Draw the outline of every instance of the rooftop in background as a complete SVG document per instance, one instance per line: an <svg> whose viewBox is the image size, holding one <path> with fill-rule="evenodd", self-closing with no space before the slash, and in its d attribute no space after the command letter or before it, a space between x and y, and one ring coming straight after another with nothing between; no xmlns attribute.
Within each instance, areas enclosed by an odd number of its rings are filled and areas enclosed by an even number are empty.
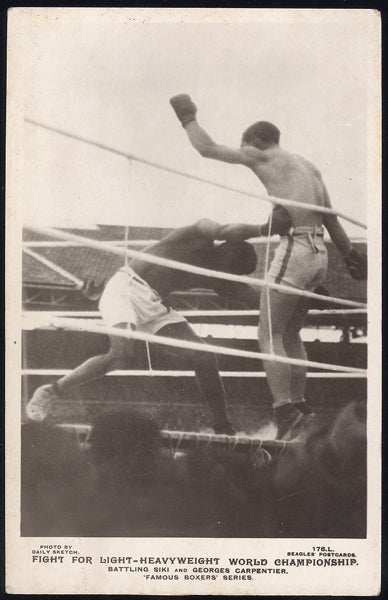
<svg viewBox="0 0 388 600"><path fill-rule="evenodd" d="M55 245L51 246L33 247L34 252L81 279L93 277L97 282L108 280L123 263L122 258L104 251L88 247L72 245ZM324 285L332 296L366 302L366 282L360 282L351 278L341 257L332 244L328 241L329 263L329 273ZM24 253L23 258L23 285L43 284L56 286L60 285L74 287L74 283L36 259ZM125 227L101 225L97 228L89 229L63 229L68 232L101 241L111 241L123 242L125 238ZM128 240L133 242L160 239L172 229L153 227L128 227ZM261 242L254 245L258 256L258 262L256 270L251 276L261 278L264 272L265 252L265 247ZM49 237L26 229L23 234L23 240L27 242L56 241ZM354 241L355 246L361 250L366 250L366 241ZM270 243L273 249L277 242L275 241ZM142 249L137 243L134 249Z"/></svg>

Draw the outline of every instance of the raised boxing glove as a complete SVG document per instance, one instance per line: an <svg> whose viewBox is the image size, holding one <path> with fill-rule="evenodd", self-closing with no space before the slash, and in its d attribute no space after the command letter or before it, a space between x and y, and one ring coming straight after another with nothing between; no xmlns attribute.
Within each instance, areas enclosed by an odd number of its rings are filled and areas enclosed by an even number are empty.
<svg viewBox="0 0 388 600"><path fill-rule="evenodd" d="M184 128L190 122L196 120L196 116L197 108L191 99L189 95L185 94L180 94L175 96L170 99L170 103L182 125Z"/></svg>
<svg viewBox="0 0 388 600"><path fill-rule="evenodd" d="M358 252L356 249L352 248L346 256L344 256L344 261L352 278L360 281L367 279L367 258L366 254Z"/></svg>

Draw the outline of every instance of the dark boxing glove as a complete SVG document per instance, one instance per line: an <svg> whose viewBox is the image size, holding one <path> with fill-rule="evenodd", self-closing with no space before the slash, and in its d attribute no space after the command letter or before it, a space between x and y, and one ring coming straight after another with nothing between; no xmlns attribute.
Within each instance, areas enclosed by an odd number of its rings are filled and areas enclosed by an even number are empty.
<svg viewBox="0 0 388 600"><path fill-rule="evenodd" d="M170 103L182 125L184 128L190 122L196 120L196 116L197 108L191 99L189 95L185 94L180 94L175 96L170 99Z"/></svg>
<svg viewBox="0 0 388 600"><path fill-rule="evenodd" d="M97 301L101 296L105 286L105 282L97 283L95 282L94 278L87 277L84 281L81 290L82 295L88 299L93 301Z"/></svg>
<svg viewBox="0 0 388 600"><path fill-rule="evenodd" d="M261 236L279 235L281 236L286 235L292 226L292 222L289 214L286 208L279 204L275 205L272 211L272 222L270 217L266 224L261 226L260 231Z"/></svg>
<svg viewBox="0 0 388 600"><path fill-rule="evenodd" d="M356 249L352 248L348 254L344 257L344 261L352 278L360 281L367 279L367 258L366 254L358 252Z"/></svg>

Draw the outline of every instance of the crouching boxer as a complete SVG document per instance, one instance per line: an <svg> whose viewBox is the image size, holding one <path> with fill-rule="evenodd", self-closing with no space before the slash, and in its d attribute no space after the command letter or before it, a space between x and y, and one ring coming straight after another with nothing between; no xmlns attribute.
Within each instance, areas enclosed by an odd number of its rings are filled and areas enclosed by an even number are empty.
<svg viewBox="0 0 388 600"><path fill-rule="evenodd" d="M106 326L124 329L136 329L143 332L204 344L183 316L168 306L166 300L169 294L175 291L201 287L210 288L224 297L240 301L255 309L259 302L259 292L250 286L217 278L205 277L155 264L136 258L120 269L108 282L99 301L99 308L103 322ZM240 224L222 225L207 219L200 220L192 225L176 229L143 252L148 254L228 273L249 274L255 270L257 257L253 246L244 240L262 235L283 234L289 225L289 217L282 207L278 207L274 212L271 220L261 226ZM43 421L50 412L52 404L73 388L103 376L111 370L129 368L133 356L135 340L118 336L110 336L110 350L105 354L91 358L53 384L41 386L35 392L26 409L29 418L36 421ZM163 346L163 350L173 361L174 366L179 365L184 369L194 369L199 388L211 411L215 433L235 434L227 412L224 388L219 374L216 356L210 353ZM216 244L218 240L225 243Z"/></svg>

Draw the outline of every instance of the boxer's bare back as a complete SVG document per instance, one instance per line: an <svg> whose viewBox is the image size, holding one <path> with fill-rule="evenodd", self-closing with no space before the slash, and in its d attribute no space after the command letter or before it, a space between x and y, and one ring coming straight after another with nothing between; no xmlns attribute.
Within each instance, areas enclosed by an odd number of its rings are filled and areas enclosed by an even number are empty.
<svg viewBox="0 0 388 600"><path fill-rule="evenodd" d="M208 253L214 246L214 238L207 237L202 224L205 220L192 225L176 229L162 239L146 249L145 252L152 255L194 265L205 266ZM189 273L172 269L138 259L133 259L129 264L134 271L141 277L146 280L149 285L159 293L161 297L165 297L175 289L188 289L194 287L198 282L200 278Z"/></svg>
<svg viewBox="0 0 388 600"><path fill-rule="evenodd" d="M320 173L314 165L302 157L288 152L278 146L264 151L252 148L250 153L252 157L257 154L257 160L250 164L251 168L263 184L269 195L297 201L301 203L313 204L319 206L325 206L326 192ZM321 226L323 221L323 214L293 207L286 206L294 227L301 226Z"/></svg>

